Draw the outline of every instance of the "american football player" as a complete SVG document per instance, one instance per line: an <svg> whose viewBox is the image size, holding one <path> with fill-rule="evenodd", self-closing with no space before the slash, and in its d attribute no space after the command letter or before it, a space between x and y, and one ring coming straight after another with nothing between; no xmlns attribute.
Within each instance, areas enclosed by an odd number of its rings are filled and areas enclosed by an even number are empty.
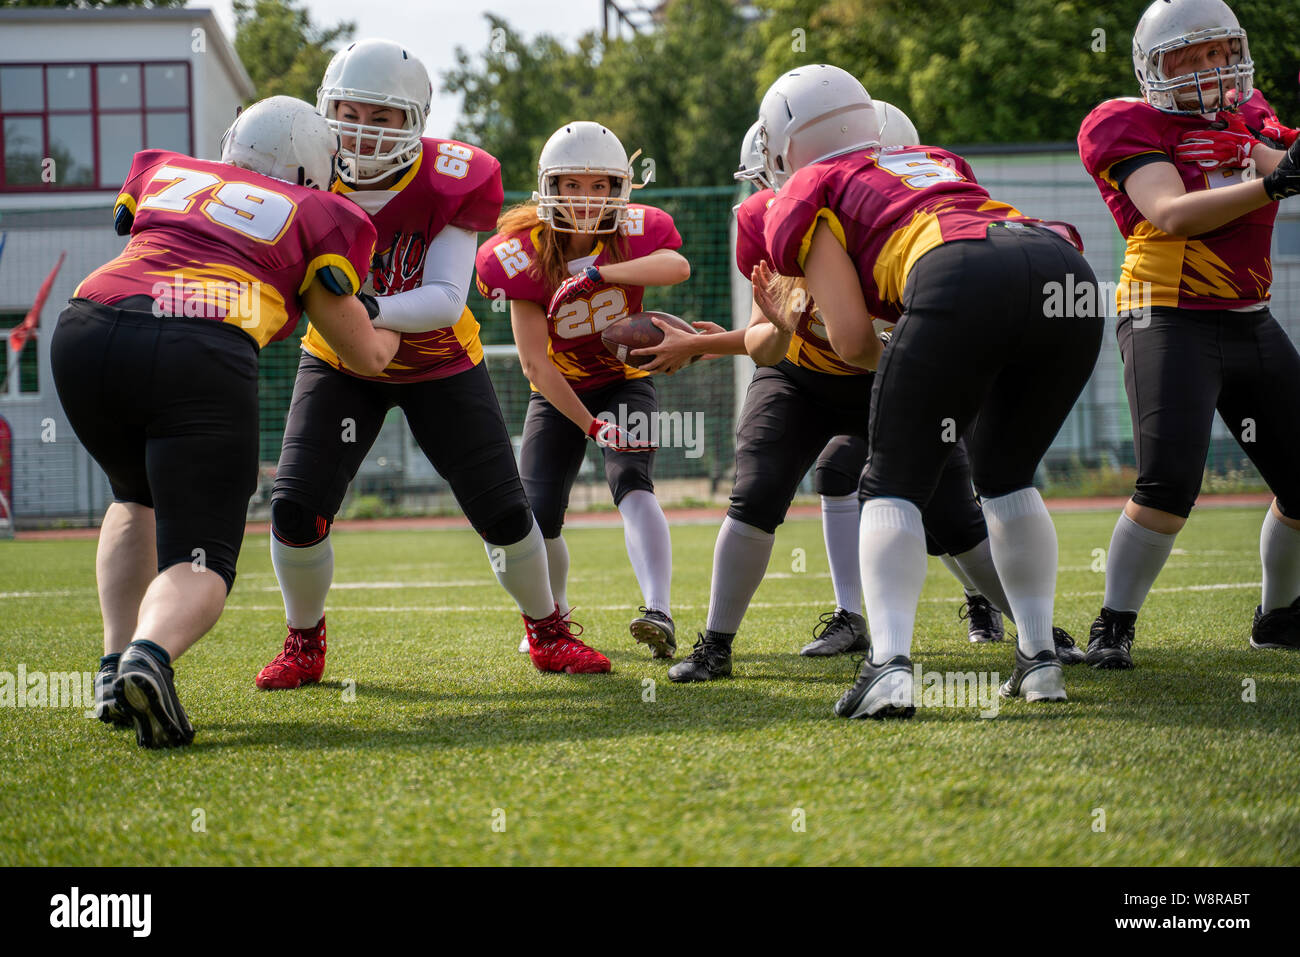
<svg viewBox="0 0 1300 957"><path fill-rule="evenodd" d="M1300 649L1300 356L1268 308L1271 277L1270 244L1279 201L1300 191L1300 147L1254 84L1247 34L1223 0L1158 0L1146 9L1133 34L1133 62L1142 97L1107 100L1085 118L1078 139L1080 153L1127 243L1119 286L1117 331L1133 428L1138 474L1135 491L1118 519L1107 551L1105 597L1088 639L1087 661L1098 669L1131 669L1136 618L1199 494L1216 409L1275 494L1260 531L1264 589L1252 623L1251 646Z"/></svg>
<svg viewBox="0 0 1300 957"><path fill-rule="evenodd" d="M659 404L648 372L624 364L604 349L600 333L617 320L640 311L645 286L672 286L688 279L691 266L678 251L682 241L670 215L657 207L631 203L633 176L630 159L615 133L594 122L578 121L565 124L548 139L538 159L538 188L533 201L506 211L497 226L497 233L479 248L476 264L479 289L490 298L505 297L511 303L511 323L523 370L532 386L520 457L522 479L546 542L553 591L561 609L568 608L566 584L569 557L562 531L569 495L591 439L602 449L607 483L623 520L627 550L645 602L629 629L636 640L649 646L655 658L671 658L676 651L675 628L670 609L671 545L667 521L654 494L652 474L655 452L646 436L623 430L616 422L652 421Z"/></svg>
<svg viewBox="0 0 1300 957"><path fill-rule="evenodd" d="M759 366L751 382L737 428L735 480L728 512L716 542L707 626L691 654L668 672L673 681L702 681L731 675L731 643L767 568L775 536L804 475L816 462L816 487L822 498L823 526L837 608L823 617L801 655L822 656L869 649L869 639L862 615L858 547L859 480L867 455L866 443L873 372L845 363L831 348L820 313L802 281L784 280L780 292L762 283L755 284L751 321L745 336L750 355ZM1000 620L993 631L995 609L962 570L967 568L1005 602L990 556L985 523L973 494L964 443L959 442L923 515L928 552L949 557L968 591L972 641L1001 640ZM767 260L763 237L765 214L777 194L768 186L748 197L737 209L736 262L746 277ZM873 101L885 146L912 145L920 140L909 118L891 103ZM737 179L766 182L756 122L744 140ZM1058 629L1062 654L1077 652L1069 635Z"/></svg>
<svg viewBox="0 0 1300 957"><path fill-rule="evenodd" d="M1089 377L1099 349L1103 320L1082 307L1070 322L1051 317L1048 298L1053 283L1096 283L1073 226L1036 220L990 198L962 157L935 147L880 148L877 119L869 96L856 79L834 66L814 65L788 72L769 88L760 109L766 170L778 193L763 222L767 255L780 275L804 278L825 322L831 347L846 363L877 370L871 400L864 504L860 525L860 561L872 646L855 683L835 705L841 717L910 717L914 710L910 649L915 613L926 570L922 509L931 498L958 438L967 432L973 482L982 499L992 559L1018 629L1014 671L1000 693L1035 701L1065 699L1064 680L1053 642L1052 621L1057 552L1054 526L1032 482L1036 467ZM889 345L881 343L871 317L896 322ZM769 282L771 273L763 262L755 268L755 282Z"/></svg>
<svg viewBox="0 0 1300 957"><path fill-rule="evenodd" d="M51 344L52 372L61 403L79 439L108 475L115 496L101 525L95 569L104 625L104 653L95 682L95 712L106 723L133 725L143 747L186 746L195 734L174 687L172 663L217 622L235 578L249 500L256 488L258 451L257 366L259 348L290 334L304 309L310 309L324 337L351 366L375 374L389 362L399 344L397 334L373 328L358 293L374 247L375 231L363 214L328 192L335 170L338 138L309 104L283 95L261 101L243 112L223 137L221 161L206 161L159 149L137 152L114 209L116 232L132 237L121 255L84 278L60 317Z"/></svg>
<svg viewBox="0 0 1300 957"><path fill-rule="evenodd" d="M313 322L305 336L272 497L272 559L285 603L288 631L282 652L255 677L262 689L289 689L321 679L326 651L325 605L334 570L330 526L349 486L393 406L401 408L416 440L484 541L498 580L518 605L529 638L533 664L540 670L590 674L610 671L608 659L576 638L551 595L545 547L522 486L506 426L485 366L476 322L466 303L479 231L493 228L503 197L498 160L478 148L454 141L421 136L431 103L431 85L424 65L397 42L370 38L347 46L332 58L319 90L317 108L341 138L342 172L335 191L368 216L379 236L367 277L377 327L400 332L402 341L392 362L376 373L355 369L329 345Z"/></svg>

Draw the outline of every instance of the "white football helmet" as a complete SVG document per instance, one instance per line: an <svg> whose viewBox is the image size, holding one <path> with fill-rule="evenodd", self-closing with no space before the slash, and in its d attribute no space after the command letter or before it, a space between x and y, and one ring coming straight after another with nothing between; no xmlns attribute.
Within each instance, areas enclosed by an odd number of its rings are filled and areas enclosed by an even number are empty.
<svg viewBox="0 0 1300 957"><path fill-rule="evenodd" d="M318 92L317 109L341 137L351 139L352 147L341 150L343 180L351 185L367 185L380 181L398 169L414 162L421 152L421 137L431 106L432 88L426 68L416 57L398 43L380 38L357 41L335 54L328 66ZM400 129L339 121L336 107L341 100L393 108L404 112L404 122ZM362 153L363 144L374 149L369 153Z"/></svg>
<svg viewBox="0 0 1300 957"><path fill-rule="evenodd" d="M615 232L624 219L633 187L631 161L617 136L603 125L588 121L574 121L560 128L548 139L541 152L538 165L538 189L532 196L538 207L538 217L558 232L603 234ZM611 179L609 195L604 196L567 196L560 193L560 178L565 175L604 174Z"/></svg>
<svg viewBox="0 0 1300 957"><path fill-rule="evenodd" d="M778 189L801 167L857 149L879 145L878 121L869 94L858 80L842 69L830 65L812 64L792 70L776 80L765 94L759 110L760 138L763 148L766 171L774 187Z"/></svg>
<svg viewBox="0 0 1300 957"><path fill-rule="evenodd" d="M320 114L306 102L289 96L280 95L261 100L242 112L224 134L221 143L221 162L309 188L328 191L337 172L338 136Z"/></svg>
<svg viewBox="0 0 1300 957"><path fill-rule="evenodd" d="M1235 89L1242 103L1253 93L1253 64L1249 54L1246 34L1228 5L1221 0L1157 0L1146 9L1134 32L1132 53L1135 72L1145 101L1164 112L1183 114L1213 113L1228 105L1226 93ZM1229 52L1229 65L1215 70L1168 76L1164 68L1165 58L1171 51L1211 40L1222 40ZM1214 82L1215 88L1204 90L1201 85Z"/></svg>
<svg viewBox="0 0 1300 957"><path fill-rule="evenodd" d="M742 141L738 171L733 174L735 180L753 182L762 189L773 188L767 176L759 133L762 125L757 120L746 133Z"/></svg>
<svg viewBox="0 0 1300 957"><path fill-rule="evenodd" d="M879 125L879 139L882 147L898 147L918 145L920 141L919 134L909 117L899 108L883 100L873 99L873 106L876 112Z"/></svg>

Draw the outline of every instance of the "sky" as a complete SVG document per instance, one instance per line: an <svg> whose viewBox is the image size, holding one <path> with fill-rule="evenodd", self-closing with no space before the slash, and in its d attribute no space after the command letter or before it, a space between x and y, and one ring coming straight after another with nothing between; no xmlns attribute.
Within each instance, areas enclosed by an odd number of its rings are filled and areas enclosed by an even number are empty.
<svg viewBox="0 0 1300 957"><path fill-rule="evenodd" d="M454 48L459 45L474 53L486 48L490 38L484 13L494 12L527 38L547 32L572 45L581 34L600 28L602 0L402 0L306 0L304 5L316 26L329 26L347 19L356 22L356 39L376 37L398 40L408 47L427 67L435 90L426 135L449 136L459 114L459 97L441 94L439 74L454 65ZM234 40L234 19L230 0L189 0L189 8L211 8L228 36Z"/></svg>

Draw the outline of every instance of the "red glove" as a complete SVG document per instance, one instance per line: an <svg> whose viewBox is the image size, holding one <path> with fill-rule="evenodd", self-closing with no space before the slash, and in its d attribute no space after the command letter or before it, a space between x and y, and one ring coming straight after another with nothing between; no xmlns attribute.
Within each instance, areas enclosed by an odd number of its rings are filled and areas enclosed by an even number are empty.
<svg viewBox="0 0 1300 957"><path fill-rule="evenodd" d="M1280 144L1283 150L1289 149L1300 136L1300 130L1283 126L1276 114L1270 114L1266 119L1260 131L1261 136Z"/></svg>
<svg viewBox="0 0 1300 957"><path fill-rule="evenodd" d="M598 268L594 266L588 266L576 275L565 281L556 291L551 298L547 312L548 317L553 316L558 308L571 300L588 295L596 289L603 281L601 274Z"/></svg>
<svg viewBox="0 0 1300 957"><path fill-rule="evenodd" d="M648 443L635 441L624 431L612 422L594 417L587 431L587 435L594 440L599 447L621 452L647 452L655 450L655 446Z"/></svg>
<svg viewBox="0 0 1300 957"><path fill-rule="evenodd" d="M1244 119L1238 113L1221 113L1226 119L1222 121L1226 128L1214 128L1184 133L1174 151L1176 160L1208 170L1247 168L1251 152L1258 141L1245 125Z"/></svg>

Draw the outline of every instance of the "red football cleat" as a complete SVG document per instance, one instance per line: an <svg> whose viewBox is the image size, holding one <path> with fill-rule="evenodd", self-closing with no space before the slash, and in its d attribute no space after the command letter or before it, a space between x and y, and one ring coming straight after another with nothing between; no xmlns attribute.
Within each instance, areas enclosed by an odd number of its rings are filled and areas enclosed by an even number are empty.
<svg viewBox="0 0 1300 957"><path fill-rule="evenodd" d="M578 640L570 629L576 625L557 608L553 614L543 619L533 619L523 616L527 630L530 657L537 670L574 674L607 673L611 670L610 662L605 656Z"/></svg>
<svg viewBox="0 0 1300 957"><path fill-rule="evenodd" d="M298 688L303 685L319 682L324 670L326 646L325 618L323 616L313 629L289 628L283 651L258 674L255 680L256 687L265 690L281 690Z"/></svg>

